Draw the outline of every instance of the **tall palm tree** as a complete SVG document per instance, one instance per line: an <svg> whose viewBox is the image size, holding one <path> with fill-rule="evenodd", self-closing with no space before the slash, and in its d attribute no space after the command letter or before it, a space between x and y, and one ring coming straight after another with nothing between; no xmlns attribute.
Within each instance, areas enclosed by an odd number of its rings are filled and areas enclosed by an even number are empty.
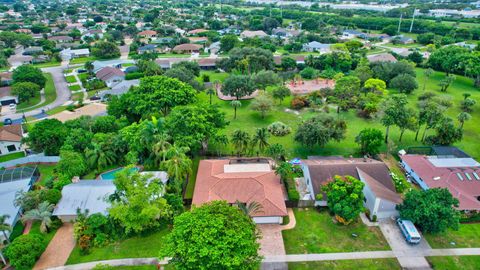
<svg viewBox="0 0 480 270"><path fill-rule="evenodd" d="M103 147L98 143L93 142L92 144L92 148L88 148L85 153L86 158L91 168L95 168L100 169L114 163L115 159L115 154L112 150L108 149L104 149L107 147Z"/></svg>
<svg viewBox="0 0 480 270"><path fill-rule="evenodd" d="M22 221L32 221L37 220L41 222L40 229L41 232L48 232L48 226L49 228L52 222L51 218L54 205L46 201L44 201L38 205L38 208L26 212L22 217Z"/></svg>
<svg viewBox="0 0 480 270"><path fill-rule="evenodd" d="M243 153L247 150L250 143L250 136L247 132L240 130L235 130L232 135L231 141L237 151L238 156L239 155Z"/></svg>
<svg viewBox="0 0 480 270"><path fill-rule="evenodd" d="M426 83L429 78L434 72L434 70L430 68L429 68L424 71L424 76L423 91L425 91L426 87Z"/></svg>
<svg viewBox="0 0 480 270"><path fill-rule="evenodd" d="M249 203L243 203L238 200L236 200L235 204L242 212L248 216L251 216L258 213L262 213L263 211L263 206L259 203L255 201L253 201Z"/></svg>
<svg viewBox="0 0 480 270"><path fill-rule="evenodd" d="M1 215L0 218L0 231L2 232L5 239L9 244L10 242L10 241L6 234L6 231L12 231L12 228L10 224L6 223L6 220L11 216L7 215Z"/></svg>
<svg viewBox="0 0 480 270"><path fill-rule="evenodd" d="M158 161L164 162L166 159L167 153L169 149L171 146L170 142L168 140L170 139L168 135L166 133L162 133L155 136L155 142L152 147L152 152L155 158L154 157L156 165L161 163Z"/></svg>
<svg viewBox="0 0 480 270"><path fill-rule="evenodd" d="M206 90L206 94L210 95L209 96L209 104L212 105L212 97L215 93L215 90L212 88L210 88Z"/></svg>
<svg viewBox="0 0 480 270"><path fill-rule="evenodd" d="M462 113L458 114L457 118L460 123L460 129L464 129L463 128L465 121L467 121L471 119L471 115L469 113L465 112L460 112Z"/></svg>
<svg viewBox="0 0 480 270"><path fill-rule="evenodd" d="M192 163L191 159L187 157L186 153L190 149L187 147L181 147L174 144L167 152L167 160L162 163L167 172L170 177L177 180L181 180L186 178L188 174L191 174Z"/></svg>
<svg viewBox="0 0 480 270"><path fill-rule="evenodd" d="M261 153L263 153L265 149L265 148L269 146L268 140L269 134L267 128L263 127L265 128L260 128L256 129L256 131L252 139L252 146L254 147L258 145L258 147Z"/></svg>
<svg viewBox="0 0 480 270"><path fill-rule="evenodd" d="M231 103L231 105L234 109L234 119L236 119L237 113L237 108L241 107L242 105L241 101L239 100L232 100Z"/></svg>
<svg viewBox="0 0 480 270"><path fill-rule="evenodd" d="M292 176L293 172L293 168L291 164L287 162L283 162L279 164L278 164L275 169L275 174L280 176L281 180L281 181L285 181L287 179Z"/></svg>

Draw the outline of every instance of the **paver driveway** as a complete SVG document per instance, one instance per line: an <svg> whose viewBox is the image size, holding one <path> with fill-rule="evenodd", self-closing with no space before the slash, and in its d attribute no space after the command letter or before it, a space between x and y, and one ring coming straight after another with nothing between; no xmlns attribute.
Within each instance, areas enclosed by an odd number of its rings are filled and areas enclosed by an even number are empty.
<svg viewBox="0 0 480 270"><path fill-rule="evenodd" d="M61 228L58 229L55 235L42 255L35 265L33 269L36 270L40 270L47 269L64 265L69 257L71 252L75 246L75 241L73 235L73 224L69 223L64 223Z"/></svg>

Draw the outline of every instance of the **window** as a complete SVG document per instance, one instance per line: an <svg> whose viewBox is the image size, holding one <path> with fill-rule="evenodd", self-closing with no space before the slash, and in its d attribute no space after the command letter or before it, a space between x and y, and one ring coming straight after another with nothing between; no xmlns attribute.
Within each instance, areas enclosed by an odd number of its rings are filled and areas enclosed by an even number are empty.
<svg viewBox="0 0 480 270"><path fill-rule="evenodd" d="M476 180L480 180L480 179L479 175L475 172L472 172L472 173L474 176Z"/></svg>
<svg viewBox="0 0 480 270"><path fill-rule="evenodd" d="M365 196L364 199L363 199L365 203L367 202L367 198Z"/></svg>
<svg viewBox="0 0 480 270"><path fill-rule="evenodd" d="M463 181L464 180L463 176L459 173L457 172L456 174L459 180Z"/></svg>
<svg viewBox="0 0 480 270"><path fill-rule="evenodd" d="M8 151L11 152L16 151L17 150L15 146L16 145L8 145L7 148Z"/></svg>
<svg viewBox="0 0 480 270"><path fill-rule="evenodd" d="M466 173L464 173L466 177L470 182L472 179L472 177L468 174L470 173L464 172Z"/></svg>

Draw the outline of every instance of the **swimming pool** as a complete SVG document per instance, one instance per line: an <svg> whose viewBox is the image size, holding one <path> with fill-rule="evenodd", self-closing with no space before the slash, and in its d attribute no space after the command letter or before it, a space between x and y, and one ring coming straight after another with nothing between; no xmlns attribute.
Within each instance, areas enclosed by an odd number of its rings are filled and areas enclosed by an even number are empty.
<svg viewBox="0 0 480 270"><path fill-rule="evenodd" d="M123 168L125 167L119 167L121 168L114 169L101 174L100 175L100 179L103 180L113 180L115 178L115 174L121 170L125 169ZM129 170L131 171L139 171L139 168L135 167L134 167Z"/></svg>

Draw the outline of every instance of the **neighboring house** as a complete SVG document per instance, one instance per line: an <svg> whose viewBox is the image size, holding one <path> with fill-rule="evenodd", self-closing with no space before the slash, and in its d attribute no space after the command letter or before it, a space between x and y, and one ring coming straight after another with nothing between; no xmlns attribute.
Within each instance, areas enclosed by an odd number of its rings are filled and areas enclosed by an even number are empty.
<svg viewBox="0 0 480 270"><path fill-rule="evenodd" d="M331 44L324 44L316 41L312 41L312 42L307 43L302 46L302 50L308 52L312 52L327 53L331 52Z"/></svg>
<svg viewBox="0 0 480 270"><path fill-rule="evenodd" d="M17 167L12 169L0 170L0 214L9 216L5 222L13 227L19 219L20 217L21 208L15 205L14 202L17 193L21 191L26 192L30 190L35 182L40 176L39 170L35 167L25 166L27 167ZM11 231L5 231L7 237L10 235ZM0 232L0 239L3 239L3 234Z"/></svg>
<svg viewBox="0 0 480 270"><path fill-rule="evenodd" d="M147 39L151 39L156 37L157 36L157 32L153 30L144 30L146 31L142 31L138 33L138 35L140 38Z"/></svg>
<svg viewBox="0 0 480 270"><path fill-rule="evenodd" d="M2 86L11 85L13 82L12 76L12 72L1 72L0 75L0 86Z"/></svg>
<svg viewBox="0 0 480 270"><path fill-rule="evenodd" d="M344 30L342 33L342 38L349 39L351 39L359 37L364 35L364 33L359 31L353 30Z"/></svg>
<svg viewBox="0 0 480 270"><path fill-rule="evenodd" d="M109 67L105 67L96 72L96 77L101 80L105 82L108 87L111 87L125 80L125 73L121 70L117 68Z"/></svg>
<svg viewBox="0 0 480 270"><path fill-rule="evenodd" d="M69 36L50 36L52 37L48 37L48 40L57 42L58 43L68 43L73 41L73 38Z"/></svg>
<svg viewBox="0 0 480 270"><path fill-rule="evenodd" d="M25 49L24 50L22 54L23 55L32 55L40 53L44 52L43 51L42 47L36 46L31 46L33 47L29 47Z"/></svg>
<svg viewBox="0 0 480 270"><path fill-rule="evenodd" d="M61 58L66 61L70 60L74 58L84 57L88 57L90 56L90 52L88 48L82 49L77 49L73 50L69 48L61 51L60 54Z"/></svg>
<svg viewBox="0 0 480 270"><path fill-rule="evenodd" d="M392 54L388 53L379 53L381 54L377 54L367 55L367 58L370 63L381 62L397 62L397 60Z"/></svg>
<svg viewBox="0 0 480 270"><path fill-rule="evenodd" d="M190 42L190 43L199 44L206 44L208 42L208 38L206 37L190 37L188 38Z"/></svg>
<svg viewBox="0 0 480 270"><path fill-rule="evenodd" d="M90 215L98 213L105 215L108 213L107 210L110 205L107 198L114 193L116 188L112 180L81 180L65 186L62 188L62 198L56 206L52 214L52 215L56 216L64 222L73 222L77 217L77 209L84 214L88 209L88 214Z"/></svg>
<svg viewBox="0 0 480 270"><path fill-rule="evenodd" d="M218 40L217 42L213 42L208 48L208 52L210 52L212 54L216 54L220 51L221 45L221 44Z"/></svg>
<svg viewBox="0 0 480 270"><path fill-rule="evenodd" d="M256 37L261 38L269 36L264 31L260 30L255 31L245 30L240 35L241 38L254 38Z"/></svg>
<svg viewBox="0 0 480 270"><path fill-rule="evenodd" d="M199 65L201 69L209 70L216 69L216 63L217 59L215 58L201 58L197 60L197 62Z"/></svg>
<svg viewBox="0 0 480 270"><path fill-rule="evenodd" d="M176 46L171 50L177 53L199 53L202 47L201 45L195 44L181 44Z"/></svg>
<svg viewBox="0 0 480 270"><path fill-rule="evenodd" d="M85 40L87 38L92 38L99 37L97 38L102 39L104 35L103 32L103 30L99 29L91 29L93 30L89 30L84 33L83 34L81 38L83 40Z"/></svg>
<svg viewBox="0 0 480 270"><path fill-rule="evenodd" d="M399 196L395 192L395 188L388 168L383 162L367 158L354 158L332 157L310 157L306 160L302 160L302 167L306 188L306 192L301 199L306 200L315 200L315 205L320 206L326 206L328 198L322 190L323 186L333 180L334 176L352 176L362 181L365 185L363 192L365 196L364 203L365 207L369 209L371 216L376 215L378 219L386 218L399 215L394 207L401 201Z"/></svg>
<svg viewBox="0 0 480 270"><path fill-rule="evenodd" d="M301 31L292 29L278 28L276 28L272 30L272 36L278 37L281 38L288 38L295 37L299 35L300 35Z"/></svg>
<svg viewBox="0 0 480 270"><path fill-rule="evenodd" d="M12 125L4 126L0 127L0 156L12 153L19 152L23 151L22 143L21 141L23 137L23 130L22 125L18 124L14 124L16 125Z"/></svg>
<svg viewBox="0 0 480 270"><path fill-rule="evenodd" d="M8 58L7 62L8 60L9 65L15 68L22 65L27 64L31 64L33 60L33 58L32 56L16 55L12 55Z"/></svg>
<svg viewBox="0 0 480 270"><path fill-rule="evenodd" d="M134 64L134 62L133 60L115 59L114 60L110 60L100 61L97 60L93 62L93 67L94 65L93 72L95 73L101 69L105 67L121 68L123 64Z"/></svg>
<svg viewBox="0 0 480 270"><path fill-rule="evenodd" d="M151 53L155 53L157 48L157 46L153 44L149 44L142 46L138 48L137 53L140 54Z"/></svg>
<svg viewBox="0 0 480 270"><path fill-rule="evenodd" d="M190 31L189 32L188 30L187 35L195 35L209 31L205 29L195 29Z"/></svg>
<svg viewBox="0 0 480 270"><path fill-rule="evenodd" d="M400 36L396 36L392 37L391 41L392 43L403 44L410 44L414 43L414 40L412 38L403 36L404 35L398 35Z"/></svg>
<svg viewBox="0 0 480 270"><path fill-rule="evenodd" d="M409 150L407 154L400 155L402 165L407 173L407 176L414 181L424 190L432 188L447 188L453 196L459 200L459 210L476 211L480 211L480 163L475 160L467 154L459 149L454 147L431 147L429 152L425 153Z"/></svg>
<svg viewBox="0 0 480 270"><path fill-rule="evenodd" d="M105 99L109 96L116 95L116 96L121 95L125 93L133 86L137 86L141 83L139 79L134 79L136 80L126 80L119 83L115 85L110 89L101 91L97 94L101 99Z"/></svg>
<svg viewBox="0 0 480 270"><path fill-rule="evenodd" d="M259 224L281 224L284 217L288 215L285 203L285 196L283 187L279 177L271 167L268 159L245 159L201 160L199 165L192 202L193 205L201 205L208 202L218 200L224 200L231 204L233 204L238 201L245 204L256 202L262 206L262 210L252 214L253 221Z"/></svg>
<svg viewBox="0 0 480 270"><path fill-rule="evenodd" d="M457 43L452 44L448 45L444 45L447 46L458 46L467 48L471 50L474 50L477 46L477 44L471 44L464 42L459 42Z"/></svg>

